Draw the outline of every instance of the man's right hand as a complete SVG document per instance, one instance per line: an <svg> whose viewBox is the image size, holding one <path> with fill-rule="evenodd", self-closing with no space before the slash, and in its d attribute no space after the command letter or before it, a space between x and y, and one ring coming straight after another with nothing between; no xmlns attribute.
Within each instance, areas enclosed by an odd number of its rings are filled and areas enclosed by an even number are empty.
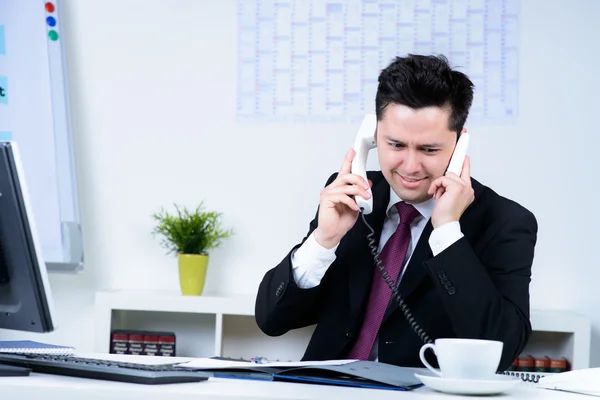
<svg viewBox="0 0 600 400"><path fill-rule="evenodd" d="M370 182L365 182L362 177L351 173L351 164L355 154L353 149L350 149L345 158L342 166L335 180L321 191L318 221L318 226L313 233L315 239L319 244L325 248L330 249L336 246L355 223L358 217L360 210L356 202L352 196L361 196L366 199L372 197L368 191L371 184Z"/></svg>

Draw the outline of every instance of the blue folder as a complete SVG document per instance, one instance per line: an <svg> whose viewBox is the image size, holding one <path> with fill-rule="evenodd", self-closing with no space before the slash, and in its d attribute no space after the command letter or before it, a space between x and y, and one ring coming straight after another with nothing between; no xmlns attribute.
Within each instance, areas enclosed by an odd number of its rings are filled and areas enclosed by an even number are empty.
<svg viewBox="0 0 600 400"><path fill-rule="evenodd" d="M413 368L401 367L380 362L366 361L356 361L349 364L337 365L308 366L288 369L274 374L274 379L276 380L345 386L382 389L395 390L410 390L422 386L421 381L413 374L417 371Z"/></svg>
<svg viewBox="0 0 600 400"><path fill-rule="evenodd" d="M241 368L201 369L205 372L210 372L213 377L226 378L292 382L368 388L392 390L411 390L422 386L421 381L413 374L420 371L414 368L402 367L380 362L366 361L356 361L340 365L310 365L298 367L267 367L255 366L251 368Z"/></svg>

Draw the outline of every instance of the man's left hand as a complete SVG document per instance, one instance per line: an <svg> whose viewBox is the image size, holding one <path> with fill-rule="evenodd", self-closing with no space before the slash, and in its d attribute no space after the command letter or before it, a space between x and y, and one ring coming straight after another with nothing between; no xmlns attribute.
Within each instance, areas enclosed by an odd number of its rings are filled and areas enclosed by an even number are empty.
<svg viewBox="0 0 600 400"><path fill-rule="evenodd" d="M462 171L460 177L451 172L444 176L439 178L432 182L428 191L430 195L434 196L436 202L431 219L434 230L435 229L447 223L451 222L458 221L467 207L474 201L474 191L471 185L470 172L470 159L466 155L463 165Z"/></svg>

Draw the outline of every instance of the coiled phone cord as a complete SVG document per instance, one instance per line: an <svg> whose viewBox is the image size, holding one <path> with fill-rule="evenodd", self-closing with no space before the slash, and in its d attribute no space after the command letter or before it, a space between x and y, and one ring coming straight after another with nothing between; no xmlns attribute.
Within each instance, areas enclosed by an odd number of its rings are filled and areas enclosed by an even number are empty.
<svg viewBox="0 0 600 400"><path fill-rule="evenodd" d="M360 210L360 214L364 223L371 232L367 235L368 244L375 261L376 266L381 273L384 280L392 292L392 297L397 301L398 305L404 314L411 327L424 343L433 343L427 334L419 325L416 321L398 290L398 286L391 278L386 270L386 266L382 265L379 256L377 249L374 230L367 222L362 207Z"/></svg>

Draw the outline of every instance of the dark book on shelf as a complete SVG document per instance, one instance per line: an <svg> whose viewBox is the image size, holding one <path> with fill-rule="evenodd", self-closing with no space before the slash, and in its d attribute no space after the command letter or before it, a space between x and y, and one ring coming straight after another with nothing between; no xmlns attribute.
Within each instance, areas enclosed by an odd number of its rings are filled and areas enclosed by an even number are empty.
<svg viewBox="0 0 600 400"><path fill-rule="evenodd" d="M176 356L176 335L172 332L160 332L133 330L120 329L111 331L110 348L110 353L115 354L145 355L154 356Z"/></svg>

